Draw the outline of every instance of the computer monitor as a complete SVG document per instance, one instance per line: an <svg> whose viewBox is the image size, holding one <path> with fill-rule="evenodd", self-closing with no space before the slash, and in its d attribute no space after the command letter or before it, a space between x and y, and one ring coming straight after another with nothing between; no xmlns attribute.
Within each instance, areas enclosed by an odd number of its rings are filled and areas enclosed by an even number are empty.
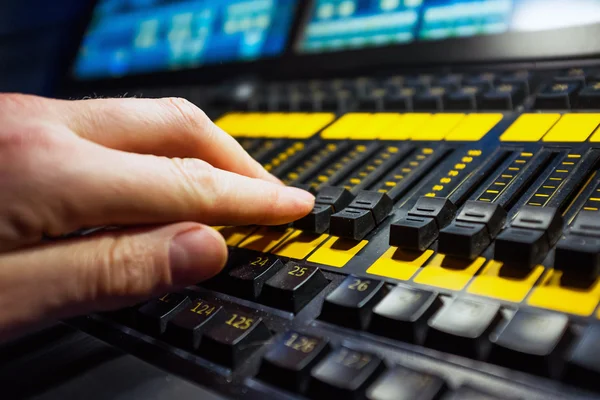
<svg viewBox="0 0 600 400"><path fill-rule="evenodd" d="M315 0L312 6L308 23L297 50L302 53L315 53L403 44L419 41L426 41L503 34L511 32L530 32L561 29L600 22L600 1L595 0L399 0Z"/></svg>
<svg viewBox="0 0 600 400"><path fill-rule="evenodd" d="M278 56L283 52L286 46L298 0L100 0L96 7L90 24L77 55L72 73L77 80L112 78L147 73L179 70L213 64L253 60Z"/></svg>

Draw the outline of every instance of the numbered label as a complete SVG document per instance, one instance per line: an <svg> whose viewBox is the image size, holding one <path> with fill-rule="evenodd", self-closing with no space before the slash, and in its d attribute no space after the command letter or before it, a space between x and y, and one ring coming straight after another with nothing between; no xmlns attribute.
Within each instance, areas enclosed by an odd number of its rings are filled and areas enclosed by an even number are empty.
<svg viewBox="0 0 600 400"><path fill-rule="evenodd" d="M267 257L262 257L258 256L254 261L249 264L251 265L264 267L269 262L269 258Z"/></svg>
<svg viewBox="0 0 600 400"><path fill-rule="evenodd" d="M301 277L305 275L308 269L307 267L293 266L291 271L290 269L289 273L288 271L288 275L291 275L297 277Z"/></svg>
<svg viewBox="0 0 600 400"><path fill-rule="evenodd" d="M355 369L359 370L366 366L372 359L371 355L352 351L350 351L342 347L336 358L337 363L346 367Z"/></svg>
<svg viewBox="0 0 600 400"><path fill-rule="evenodd" d="M315 339L293 333L287 341L285 342L285 346L289 347L295 350L300 351L304 353L308 353L312 352L318 343L319 342Z"/></svg>
<svg viewBox="0 0 600 400"><path fill-rule="evenodd" d="M233 314L231 318L227 321L226 320L226 324L231 326L237 329L244 330L246 330L251 327L254 321L254 319L242 316L236 315L238 314Z"/></svg>
<svg viewBox="0 0 600 400"><path fill-rule="evenodd" d="M202 301L197 301L197 302L194 308L190 309L190 311L200 315L210 316L211 315L215 312L216 308L215 306L205 303Z"/></svg>
<svg viewBox="0 0 600 400"><path fill-rule="evenodd" d="M348 286L348 289L352 290L356 290L362 292L366 291L371 283L372 282L368 280L354 279L354 282Z"/></svg>

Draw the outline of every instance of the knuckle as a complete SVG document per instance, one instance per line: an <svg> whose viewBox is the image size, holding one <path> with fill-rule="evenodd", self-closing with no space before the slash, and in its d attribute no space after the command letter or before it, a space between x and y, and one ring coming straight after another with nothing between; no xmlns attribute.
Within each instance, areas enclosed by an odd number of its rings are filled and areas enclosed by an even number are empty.
<svg viewBox="0 0 600 400"><path fill-rule="evenodd" d="M164 252L158 252L151 246L143 241L130 236L119 236L104 239L99 252L96 266L90 269L96 273L88 281L92 283L90 291L92 299L105 298L141 298L152 294L159 288L167 285L170 278L168 260Z"/></svg>
<svg viewBox="0 0 600 400"><path fill-rule="evenodd" d="M198 131L205 130L208 125L209 119L203 111L185 98L176 97L173 97L165 99L167 105L186 134L196 135Z"/></svg>

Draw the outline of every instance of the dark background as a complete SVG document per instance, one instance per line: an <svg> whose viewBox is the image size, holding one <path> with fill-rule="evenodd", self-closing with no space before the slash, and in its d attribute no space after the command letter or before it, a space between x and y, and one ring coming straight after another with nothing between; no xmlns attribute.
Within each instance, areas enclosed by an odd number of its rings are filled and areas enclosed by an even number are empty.
<svg viewBox="0 0 600 400"><path fill-rule="evenodd" d="M64 62L78 36L78 25L85 15L91 0L0 0L0 92L18 92L52 96L64 67Z"/></svg>

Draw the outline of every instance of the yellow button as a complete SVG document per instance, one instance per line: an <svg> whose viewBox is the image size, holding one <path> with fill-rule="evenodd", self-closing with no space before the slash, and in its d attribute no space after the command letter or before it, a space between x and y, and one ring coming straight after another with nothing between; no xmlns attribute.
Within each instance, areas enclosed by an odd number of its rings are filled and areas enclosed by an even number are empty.
<svg viewBox="0 0 600 400"><path fill-rule="evenodd" d="M362 127L367 125L374 114L362 113L348 113L343 116L321 133L321 137L324 139L347 139L361 131Z"/></svg>
<svg viewBox="0 0 600 400"><path fill-rule="evenodd" d="M560 114L523 114L501 135L500 140L506 142L537 142L545 135L560 118Z"/></svg>
<svg viewBox="0 0 600 400"><path fill-rule="evenodd" d="M285 126L285 130L280 130L281 137L300 139L308 138L315 134L324 128L335 119L335 115L332 113L290 113Z"/></svg>
<svg viewBox="0 0 600 400"><path fill-rule="evenodd" d="M469 286L467 290L469 293L517 303L522 301L530 291L544 270L544 266L537 266L531 271L527 271L523 274L521 270L514 269L506 270L507 267L503 267L503 263L496 261L490 261L485 267L483 271L477 276Z"/></svg>
<svg viewBox="0 0 600 400"><path fill-rule="evenodd" d="M465 118L465 114L438 113L434 115L422 126L413 131L410 135L411 139L414 140L435 141L442 140Z"/></svg>
<svg viewBox="0 0 600 400"><path fill-rule="evenodd" d="M408 113L406 114L401 114L400 120L396 123L389 127L386 131L379 134L377 138L384 140L408 140L414 132L420 129L432 118L432 114L424 113Z"/></svg>
<svg viewBox="0 0 600 400"><path fill-rule="evenodd" d="M247 227L224 227L219 230L220 234L224 237L228 246L234 247L238 245L247 237L253 232L259 228L252 226Z"/></svg>
<svg viewBox="0 0 600 400"><path fill-rule="evenodd" d="M562 271L551 270L546 273L541 284L535 288L528 299L527 304L536 307L583 316L588 316L593 313L600 299L600 278L588 288L578 288L561 285L561 281Z"/></svg>
<svg viewBox="0 0 600 400"><path fill-rule="evenodd" d="M600 142L600 126L591 137L590 140L590 142Z"/></svg>
<svg viewBox="0 0 600 400"><path fill-rule="evenodd" d="M294 259L303 260L328 238L328 234L318 235L296 230L277 247L273 252L277 255Z"/></svg>
<svg viewBox="0 0 600 400"><path fill-rule="evenodd" d="M546 142L583 142L587 140L590 135L594 132L600 123L600 113L590 114L585 114L567 114L562 117L550 131L544 136L543 141Z"/></svg>
<svg viewBox="0 0 600 400"><path fill-rule="evenodd" d="M367 245L368 241L364 240L359 242L351 240L342 239L337 237L332 237L309 257L307 261L339 268L344 267L355 255Z"/></svg>
<svg viewBox="0 0 600 400"><path fill-rule="evenodd" d="M493 114L470 114L453 130L446 136L446 141L477 141L481 139L499 123L502 119L504 115L497 113Z"/></svg>
<svg viewBox="0 0 600 400"><path fill-rule="evenodd" d="M381 138L384 136L397 125L399 124L402 119L402 115L393 113L377 113L372 116L367 125L363 126L360 132L355 132L352 137L355 139L374 139Z"/></svg>
<svg viewBox="0 0 600 400"><path fill-rule="evenodd" d="M431 250L426 250L425 252L407 251L394 247L390 247L374 264L369 267L366 272L370 274L401 280L409 280L425 263L431 256L434 252Z"/></svg>
<svg viewBox="0 0 600 400"><path fill-rule="evenodd" d="M486 261L482 256L473 261L469 261L452 257L442 254L436 254L428 265L421 269L421 272L415 277L414 282L457 291L463 289Z"/></svg>
<svg viewBox="0 0 600 400"><path fill-rule="evenodd" d="M268 228L261 228L256 232L247 237L238 247L261 252L269 252L278 244L290 234L293 232L293 229L287 229L284 231Z"/></svg>

